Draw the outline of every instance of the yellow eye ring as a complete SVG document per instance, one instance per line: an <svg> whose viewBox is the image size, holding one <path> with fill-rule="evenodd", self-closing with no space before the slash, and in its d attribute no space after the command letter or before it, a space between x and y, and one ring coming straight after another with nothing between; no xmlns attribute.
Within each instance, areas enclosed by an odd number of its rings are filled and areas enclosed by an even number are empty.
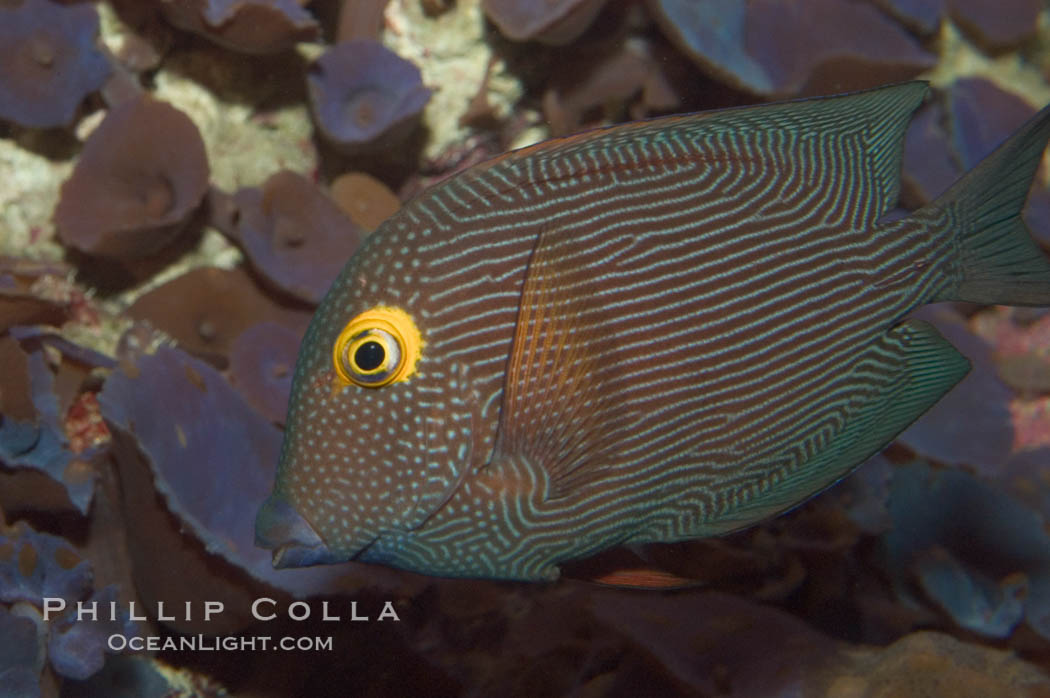
<svg viewBox="0 0 1050 698"><path fill-rule="evenodd" d="M333 362L337 375L346 383L371 388L378 388L407 379L413 374L422 350L423 343L418 329L410 316L398 307L377 306L354 317L343 329L333 345Z"/></svg>

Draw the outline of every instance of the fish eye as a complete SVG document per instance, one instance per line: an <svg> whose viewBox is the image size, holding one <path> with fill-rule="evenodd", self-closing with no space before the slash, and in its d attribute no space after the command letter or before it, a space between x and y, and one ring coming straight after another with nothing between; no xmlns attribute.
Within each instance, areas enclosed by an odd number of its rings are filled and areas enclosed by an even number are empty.
<svg viewBox="0 0 1050 698"><path fill-rule="evenodd" d="M370 371L380 367L385 363L386 351L381 343L371 340L359 345L354 354L353 361L364 372Z"/></svg>
<svg viewBox="0 0 1050 698"><path fill-rule="evenodd" d="M372 388L378 388L407 379L414 372L416 363L421 355L422 342L418 329L410 316L398 307L377 306L351 319L340 333L333 347L333 362L337 375L347 383Z"/></svg>

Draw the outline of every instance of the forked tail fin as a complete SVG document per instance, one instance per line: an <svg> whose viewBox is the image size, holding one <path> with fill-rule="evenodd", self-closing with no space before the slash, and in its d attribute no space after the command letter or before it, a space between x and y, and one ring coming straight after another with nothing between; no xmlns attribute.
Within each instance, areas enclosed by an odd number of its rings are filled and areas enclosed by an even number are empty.
<svg viewBox="0 0 1050 698"><path fill-rule="evenodd" d="M957 275L949 291L936 300L962 300L979 303L1017 305L1050 305L1050 265L1045 254L1033 240L1020 214L1050 135L1050 106L1043 109L972 170L967 173L944 194L919 213L951 227L954 233Z"/></svg>

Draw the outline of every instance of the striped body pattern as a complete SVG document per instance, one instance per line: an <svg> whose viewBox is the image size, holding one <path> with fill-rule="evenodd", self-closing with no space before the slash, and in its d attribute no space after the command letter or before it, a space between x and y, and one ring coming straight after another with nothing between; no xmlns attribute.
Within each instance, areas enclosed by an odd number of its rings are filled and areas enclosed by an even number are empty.
<svg viewBox="0 0 1050 698"><path fill-rule="evenodd" d="M384 224L350 260L321 305L300 350L275 492L259 512L256 536L282 566L360 559L439 575L526 579L556 579L559 564L617 544L679 540L731 531L791 507L837 480L893 438L964 375L969 365L932 327L904 317L921 303L955 299L1043 304L1050 294L1046 264L1019 221L1000 216L1006 198L1018 209L1047 137L1047 116L1011 140L1030 167L1008 152L1014 179L983 163L940 200L904 219L879 221L896 202L903 131L928 88L910 83L857 94L660 119L591 132L517 151L463 173L425 193ZM380 389L334 382L331 345L351 318L380 305L403 309L417 324L424 346L413 376Z"/></svg>

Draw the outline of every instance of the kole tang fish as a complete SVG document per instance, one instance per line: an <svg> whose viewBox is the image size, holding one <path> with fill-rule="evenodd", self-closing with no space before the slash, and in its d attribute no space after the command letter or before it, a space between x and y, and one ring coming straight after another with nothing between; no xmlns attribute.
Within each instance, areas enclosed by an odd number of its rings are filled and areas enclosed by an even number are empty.
<svg viewBox="0 0 1050 698"><path fill-rule="evenodd" d="M897 199L903 132L929 87L915 82L848 95L657 119L598 130L512 152L432 187L383 224L348 262L316 313L300 351L275 489L257 516L257 538L283 567L360 559L438 575L553 580L561 563L619 544L672 541L728 532L785 510L835 482L890 441L963 377L969 364L932 326L905 316L922 303L949 301L1050 305L1050 266L1018 216L1050 133L1050 109L1045 109L935 202L900 220L881 220Z"/></svg>

